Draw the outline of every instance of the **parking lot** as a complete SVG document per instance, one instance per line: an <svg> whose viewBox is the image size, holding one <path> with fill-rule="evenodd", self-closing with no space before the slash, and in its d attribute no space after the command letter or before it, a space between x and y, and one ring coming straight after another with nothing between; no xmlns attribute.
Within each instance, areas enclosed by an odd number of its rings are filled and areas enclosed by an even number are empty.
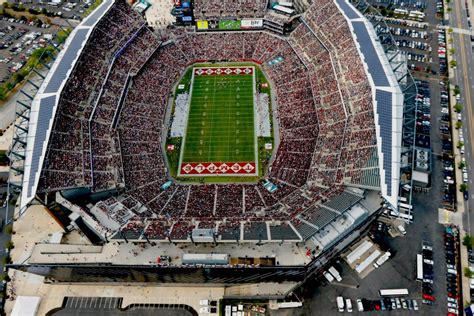
<svg viewBox="0 0 474 316"><path fill-rule="evenodd" d="M0 21L0 82L4 83L11 79L11 77L23 67L36 48L46 47L47 41L51 39L53 34L56 30L56 28L46 24L42 27L17 22L12 19L5 19Z"/></svg>
<svg viewBox="0 0 474 316"><path fill-rule="evenodd" d="M435 205L441 202L440 194L418 194L415 198L416 217L413 224L407 226L407 236L392 238L385 233L378 233L372 231L373 240L377 240L382 249L389 250L392 254L391 258L379 268L374 270L366 277L362 279L342 261L333 263L341 273L343 281L327 284L323 278L313 281L305 286L300 298L304 300L303 308L291 311L272 311L270 315L334 315L339 313L336 302L336 297L340 296L351 299L353 308L353 315L366 314L357 310L356 299L380 300L378 290L383 289L408 289L409 293L404 299L416 300L419 310L400 309L379 312L394 315L446 315L447 309L447 272L444 235L445 227L437 222L438 212ZM430 274L433 279L432 295L435 299L432 305L422 304L422 282L417 281L417 254L421 254L423 243L429 243L433 249L432 254L433 268Z"/></svg>
<svg viewBox="0 0 474 316"><path fill-rule="evenodd" d="M93 0L87 0L79 3L66 3L68 2L54 4L50 2L44 4L36 3L21 4L6 2L1 6L0 23L0 84L3 84L2 91L2 99L5 98L5 93L10 90L29 73L22 69L36 50L46 46L48 42L52 40L54 35L58 32L60 25L65 29L69 27L68 23L72 25L76 24L93 4Z"/></svg>

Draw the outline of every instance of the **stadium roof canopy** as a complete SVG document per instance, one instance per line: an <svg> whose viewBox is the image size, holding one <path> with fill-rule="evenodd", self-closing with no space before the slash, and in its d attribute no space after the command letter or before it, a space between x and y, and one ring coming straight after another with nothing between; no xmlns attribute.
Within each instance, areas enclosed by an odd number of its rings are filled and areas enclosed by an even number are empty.
<svg viewBox="0 0 474 316"><path fill-rule="evenodd" d="M37 93L31 107L30 114L30 120L27 141L23 181L20 208L22 211L35 196L54 120L61 92L79 57L95 25L110 8L115 0L104 0L96 9L73 30L66 41L63 48L59 54Z"/></svg>
<svg viewBox="0 0 474 316"><path fill-rule="evenodd" d="M383 48L380 43L373 27L361 13L357 10L346 0L334 0L347 20L350 27L363 62L373 91L374 107L374 114L376 122L377 147L381 180L381 190L383 197L395 207L397 206L397 200L399 192L401 145L403 120L403 104L404 98L394 73Z"/></svg>

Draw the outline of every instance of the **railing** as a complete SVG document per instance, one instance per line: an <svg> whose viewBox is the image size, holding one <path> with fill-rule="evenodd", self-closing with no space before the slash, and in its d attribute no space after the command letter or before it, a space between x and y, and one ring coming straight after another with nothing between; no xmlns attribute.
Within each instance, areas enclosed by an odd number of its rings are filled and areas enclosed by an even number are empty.
<svg viewBox="0 0 474 316"><path fill-rule="evenodd" d="M68 35L74 27L65 19L70 28L65 29L60 26L53 36L51 40L48 40L44 50L36 62L32 67L31 71L24 80L25 84L18 93L16 104L13 137L12 143L9 149L8 155L10 162L9 167L9 174L7 186L7 203L5 217L5 222L10 223L13 217L10 213L10 202L13 196L20 195L23 180L27 141L29 126L30 112L33 101L41 86L46 77L46 73L48 72L55 60L57 54L60 50L59 46L62 44L58 33L62 33L61 38L64 34ZM26 210L20 210L20 215Z"/></svg>

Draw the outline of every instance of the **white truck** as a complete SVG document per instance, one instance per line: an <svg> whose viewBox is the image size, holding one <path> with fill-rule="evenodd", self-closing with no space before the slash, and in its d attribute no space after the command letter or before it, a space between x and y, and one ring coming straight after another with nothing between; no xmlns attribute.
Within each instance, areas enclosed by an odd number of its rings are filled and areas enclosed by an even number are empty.
<svg viewBox="0 0 474 316"><path fill-rule="evenodd" d="M332 266L328 269L328 272L339 282L343 281L342 280L342 277L341 277L339 272Z"/></svg>
<svg viewBox="0 0 474 316"><path fill-rule="evenodd" d="M339 312L344 312L344 306L345 308L344 300L342 296L338 296L336 299L337 305Z"/></svg>

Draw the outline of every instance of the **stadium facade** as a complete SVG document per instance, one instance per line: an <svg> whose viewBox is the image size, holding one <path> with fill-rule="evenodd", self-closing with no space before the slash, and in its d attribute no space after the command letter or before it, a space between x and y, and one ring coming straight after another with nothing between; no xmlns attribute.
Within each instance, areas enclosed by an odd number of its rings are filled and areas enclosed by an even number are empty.
<svg viewBox="0 0 474 316"><path fill-rule="evenodd" d="M367 227L382 212L382 205L396 210L400 191L404 97L390 61L369 21L346 0L318 0L309 5L299 0L295 13L285 15L267 8L267 1L256 1L252 12L240 12L244 19L265 18L251 29L226 31L207 28L219 18L202 8L204 1L195 1L196 32L177 28L164 32L158 37L142 18L121 1L106 0L72 31L37 93L31 106L21 194L17 216L28 216L28 206L39 202L48 206L55 217L61 209L63 231L79 230L89 238L91 245L37 243L27 261L11 264L12 268L44 276L51 282L126 282L239 284L280 283L289 291L309 278L319 274L324 266L348 245L367 231ZM273 113L278 122L278 138L269 169L262 180L251 184L230 183L224 184L180 183L171 177L164 152L175 85L190 64L207 61L250 62L259 65L271 82L273 98L276 102ZM133 259L111 254L128 248L131 244L139 245L145 250ZM285 21L276 32L270 21Z"/></svg>

